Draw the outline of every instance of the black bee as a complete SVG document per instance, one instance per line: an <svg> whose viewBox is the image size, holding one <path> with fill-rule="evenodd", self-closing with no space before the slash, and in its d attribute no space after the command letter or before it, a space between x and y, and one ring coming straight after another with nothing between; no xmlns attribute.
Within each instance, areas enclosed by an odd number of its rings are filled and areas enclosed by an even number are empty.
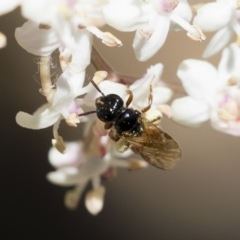
<svg viewBox="0 0 240 240"><path fill-rule="evenodd" d="M152 122L147 119L143 114L150 109L152 102L152 89L150 85L149 105L143 109L141 112L132 108L128 108L133 98L132 92L128 90L129 96L125 107L122 98L115 94L104 95L94 81L90 79L90 80L95 87L102 95L96 99L95 103L96 107L96 111L88 112L78 115L81 116L96 112L98 118L105 123L105 129L109 129L109 136L112 140L117 141L122 140L122 145L121 150L122 152L129 148L130 148L136 153L140 155L149 163L158 168L166 170L173 168L178 160L180 160L182 153L178 143L170 136L159 128Z"/></svg>

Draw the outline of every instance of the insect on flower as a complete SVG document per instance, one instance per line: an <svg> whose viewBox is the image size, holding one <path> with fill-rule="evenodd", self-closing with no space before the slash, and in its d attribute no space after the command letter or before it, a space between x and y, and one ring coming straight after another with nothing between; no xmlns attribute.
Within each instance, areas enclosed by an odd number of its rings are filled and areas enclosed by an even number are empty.
<svg viewBox="0 0 240 240"><path fill-rule="evenodd" d="M151 107L153 97L152 94L152 88L150 84L150 92L148 100L148 106L139 111L128 107L133 100L133 96L132 92L128 90L129 97L125 106L122 98L115 94L111 94L105 95L91 78L88 79L102 95L95 100L96 110L80 114L79 117L94 113L96 113L98 118L105 123L105 129L109 131L109 136L113 141L120 142L119 152L123 152L129 148L133 150L136 154L140 154L147 162L156 167L164 170L168 170L173 168L178 160L180 160L182 153L178 143L170 136L159 128L152 122L147 119L144 115Z"/></svg>

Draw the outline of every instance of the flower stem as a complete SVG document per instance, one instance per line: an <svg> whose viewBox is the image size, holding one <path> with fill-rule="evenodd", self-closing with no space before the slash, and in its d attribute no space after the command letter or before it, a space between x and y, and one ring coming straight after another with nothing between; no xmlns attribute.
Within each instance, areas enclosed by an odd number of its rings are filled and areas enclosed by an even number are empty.
<svg viewBox="0 0 240 240"><path fill-rule="evenodd" d="M50 62L51 56L43 56L45 57L40 57L40 76L42 89L42 93L46 98L48 102L49 103L51 104L52 103L55 90L53 87L51 79L50 64Z"/></svg>

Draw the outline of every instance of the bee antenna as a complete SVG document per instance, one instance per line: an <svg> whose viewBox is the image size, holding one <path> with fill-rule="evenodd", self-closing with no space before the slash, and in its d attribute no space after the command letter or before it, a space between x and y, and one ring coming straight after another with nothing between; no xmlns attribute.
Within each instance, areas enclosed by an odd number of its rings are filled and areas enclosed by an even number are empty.
<svg viewBox="0 0 240 240"><path fill-rule="evenodd" d="M87 76L88 79L93 85L97 90L97 91L101 93L103 97L105 97L104 93L103 93L94 81L90 76Z"/></svg>
<svg viewBox="0 0 240 240"><path fill-rule="evenodd" d="M78 117L80 117L88 115L95 113L97 112L95 111L88 111L90 112L86 112L79 114L78 113Z"/></svg>

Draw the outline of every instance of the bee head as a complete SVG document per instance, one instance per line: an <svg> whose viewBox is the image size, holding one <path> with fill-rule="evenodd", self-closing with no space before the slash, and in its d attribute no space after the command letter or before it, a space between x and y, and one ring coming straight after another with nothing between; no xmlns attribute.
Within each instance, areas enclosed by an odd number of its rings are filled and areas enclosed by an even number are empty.
<svg viewBox="0 0 240 240"><path fill-rule="evenodd" d="M96 99L95 103L96 107L96 113L99 119L104 122L106 123L114 121L114 120L117 115L118 111L122 108L124 103L123 102L122 98L115 94L108 94L110 95L102 96Z"/></svg>

